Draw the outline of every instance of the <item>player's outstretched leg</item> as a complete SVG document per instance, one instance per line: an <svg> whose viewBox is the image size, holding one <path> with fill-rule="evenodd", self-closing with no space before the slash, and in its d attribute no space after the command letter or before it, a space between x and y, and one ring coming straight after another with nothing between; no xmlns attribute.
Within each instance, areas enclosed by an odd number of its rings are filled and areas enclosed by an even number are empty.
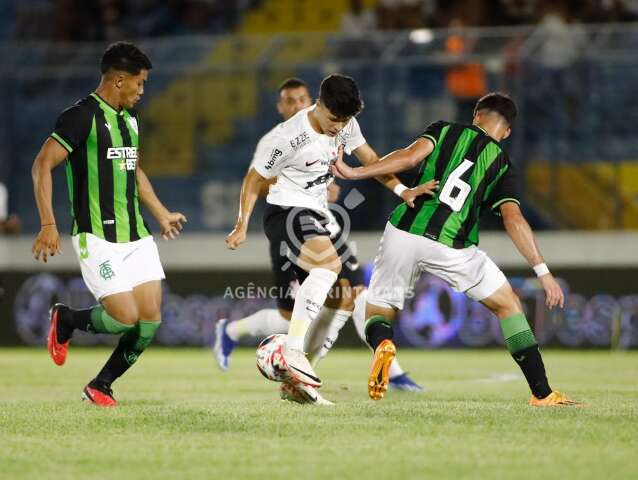
<svg viewBox="0 0 638 480"><path fill-rule="evenodd" d="M306 279L302 283L297 292L288 334L284 356L290 376L295 381L315 387L321 387L321 380L315 372L303 351L305 337L310 325L318 315L330 289L337 278L337 274L325 268L313 268Z"/></svg>
<svg viewBox="0 0 638 480"><path fill-rule="evenodd" d="M122 323L109 315L101 305L86 309L76 310L58 302L50 309L50 324L47 341L49 354L57 365L63 365L66 359L69 343L75 329L93 333L120 334L132 329L134 325Z"/></svg>
<svg viewBox="0 0 638 480"><path fill-rule="evenodd" d="M521 369L526 379L532 394L529 404L533 406L550 406L579 405L565 395L552 389L549 385L543 360L536 339L524 314L518 298L507 281L502 287L481 302L500 318L500 325L506 345L512 357Z"/></svg>
<svg viewBox="0 0 638 480"><path fill-rule="evenodd" d="M248 336L260 339L273 334L280 334L287 333L289 326L289 321L282 315L278 309L263 309L249 316L239 320L231 322L227 319L222 319L217 322L213 350L214 356L218 366L223 371L228 371L230 364L230 356L241 338Z"/></svg>
<svg viewBox="0 0 638 480"><path fill-rule="evenodd" d="M332 243L328 236L316 236L304 242L297 263L308 271L308 276L301 284L296 294L293 311L284 352L284 356L291 381L317 387L321 387L321 379L318 377L303 351L305 337L311 324L315 320L327 298L329 292L336 280L341 269L341 263Z"/></svg>
<svg viewBox="0 0 638 480"><path fill-rule="evenodd" d="M397 358L395 358L390 367L389 374L389 387L394 390L414 392L423 392L424 388L413 380L408 373L403 370ZM365 317L366 303L368 293L368 289L363 289L357 296L355 300L355 307L352 316L354 325L359 336L363 342L367 344L365 332L366 316Z"/></svg>
<svg viewBox="0 0 638 480"><path fill-rule="evenodd" d="M132 329L123 334L112 354L98 374L83 390L83 398L101 406L114 406L118 403L114 399L111 386L113 382L127 371L138 359L151 342L161 324L161 321L152 321L140 320Z"/></svg>
<svg viewBox="0 0 638 480"><path fill-rule="evenodd" d="M118 405L114 398L111 386L113 382L127 371L137 360L153 339L161 323L161 282L157 279L139 285L133 288L133 292L126 292L106 297L103 300L105 307L124 323L131 324L129 329L124 332L112 354L96 377L84 388L83 397L95 404L101 406L113 406ZM106 316L111 317L105 312Z"/></svg>
<svg viewBox="0 0 638 480"><path fill-rule="evenodd" d="M314 367L329 353L338 338L340 331L351 316L354 308L354 291L350 284L349 280L345 278L340 278L333 286L324 305L316 319L312 323L305 338L304 349L307 353L311 364Z"/></svg>

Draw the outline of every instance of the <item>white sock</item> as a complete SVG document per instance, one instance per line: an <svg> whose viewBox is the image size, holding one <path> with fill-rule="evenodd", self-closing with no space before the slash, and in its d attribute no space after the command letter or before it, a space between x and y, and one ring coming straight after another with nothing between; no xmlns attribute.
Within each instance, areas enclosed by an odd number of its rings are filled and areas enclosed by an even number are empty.
<svg viewBox="0 0 638 480"><path fill-rule="evenodd" d="M337 274L330 270L323 268L313 268L296 293L292 316L288 332L288 336L286 344L286 349L293 349L302 350L304 346L304 339L310 325L317 317L323 305L332 286L335 282L337 278Z"/></svg>
<svg viewBox="0 0 638 480"><path fill-rule="evenodd" d="M336 341L340 331L351 316L352 312L345 310L328 308L324 306L317 318L310 327L305 339L304 349L308 354L309 360L313 366L317 364L319 360L325 357Z"/></svg>
<svg viewBox="0 0 638 480"><path fill-rule="evenodd" d="M357 333L363 342L367 345L365 334L366 314L366 305L368 289L363 289L355 299L355 306L352 315L354 325Z"/></svg>
<svg viewBox="0 0 638 480"><path fill-rule="evenodd" d="M277 309L262 309L249 316L233 322L229 323L226 329L227 334L232 340L237 341L245 336L250 336L258 338L263 338L272 334L287 333L289 326L289 322L281 315Z"/></svg>
<svg viewBox="0 0 638 480"><path fill-rule="evenodd" d="M368 290L364 289L355 299L355 307L352 315L354 324L358 334L362 341L370 348L366 340L365 333L366 316L365 312L366 306L367 294ZM391 364L389 374L390 378L398 376L404 373L396 357Z"/></svg>

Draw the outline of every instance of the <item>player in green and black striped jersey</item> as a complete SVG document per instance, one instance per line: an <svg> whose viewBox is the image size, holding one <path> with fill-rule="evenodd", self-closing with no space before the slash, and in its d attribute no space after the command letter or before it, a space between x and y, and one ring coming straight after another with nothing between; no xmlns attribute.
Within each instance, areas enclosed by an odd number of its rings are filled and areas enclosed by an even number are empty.
<svg viewBox="0 0 638 480"><path fill-rule="evenodd" d="M94 92L61 114L51 135L68 153L66 164L67 181L73 219L72 236L82 232L90 233L109 242L123 243L138 240L151 234L141 215L137 179L138 138L139 126L136 111L123 108L118 111L102 98L99 93Z"/></svg>
<svg viewBox="0 0 638 480"><path fill-rule="evenodd" d="M35 197L41 220L41 228L33 247L34 257L46 262L48 257L60 253L60 242L52 205L51 170L66 160L66 172L72 216L72 243L78 257L84 281L101 305L85 310L75 310L61 304L52 306L48 345L49 351L55 363L61 365L65 362L69 343L75 329L98 333L123 334L115 350L101 371L84 389L83 394L86 399L103 406L116 405L110 385L129 368L150 343L161 322L161 281L164 275L157 248L141 213L140 203L144 204L157 220L164 238L175 238L186 219L182 214L169 212L156 196L148 179L138 164L139 126L137 115L133 108L140 99L152 65L147 56L131 43L119 42L108 47L101 60L101 81L96 91L63 112L58 118L54 130L37 155L33 167Z"/></svg>
<svg viewBox="0 0 638 480"><path fill-rule="evenodd" d="M506 231L518 249L535 271L546 294L546 305L550 308L564 305L563 292L544 262L530 227L521 213L512 166L500 143L510 135L516 112L516 105L506 94L492 93L480 99L475 107L473 123L469 125L440 121L430 125L416 141L406 148L393 152L374 165L350 169L339 157L333 167L333 173L339 178L358 179L398 172L421 165L413 186L438 181L437 193L417 198L414 209L402 204L394 210L386 227L368 293L366 336L375 353L368 384L369 396L375 400L382 398L388 386L387 370L397 351L392 341L393 333L392 323L397 311L403 308L404 299L421 272L426 271L445 280L455 289L482 303L499 317L506 345L525 375L532 393L530 404L538 406L571 405L575 403L549 386L537 343L523 312L520 301L500 269L477 247L479 239L479 218L483 210L490 209L502 215Z"/></svg>

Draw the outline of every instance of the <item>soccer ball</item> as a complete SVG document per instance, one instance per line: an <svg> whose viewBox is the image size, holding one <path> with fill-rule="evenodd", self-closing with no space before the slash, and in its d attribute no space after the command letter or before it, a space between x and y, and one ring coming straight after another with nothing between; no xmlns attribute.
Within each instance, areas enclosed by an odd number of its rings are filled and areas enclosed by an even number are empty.
<svg viewBox="0 0 638 480"><path fill-rule="evenodd" d="M283 356L283 350L288 336L284 334L274 334L264 339L259 345L256 352L256 365L261 374L266 378L273 381L281 382L287 379L287 370L286 362Z"/></svg>

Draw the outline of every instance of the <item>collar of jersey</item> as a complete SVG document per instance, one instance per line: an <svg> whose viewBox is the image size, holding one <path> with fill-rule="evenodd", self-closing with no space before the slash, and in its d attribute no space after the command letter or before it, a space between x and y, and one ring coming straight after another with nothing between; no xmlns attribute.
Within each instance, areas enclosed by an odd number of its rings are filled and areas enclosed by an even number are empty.
<svg viewBox="0 0 638 480"><path fill-rule="evenodd" d="M308 109L302 110L305 113L303 114L304 124L309 131L311 135L313 135L319 138L325 137L327 138L331 138L327 136L328 135L318 133L313 127L308 117L309 112L314 111L316 107L316 104L314 104L309 107L306 108Z"/></svg>
<svg viewBox="0 0 638 480"><path fill-rule="evenodd" d="M95 92L94 92L90 95L95 99L96 99L101 106L103 106L110 111L116 115L123 114L124 110L123 108L120 112L119 110L119 112L101 97Z"/></svg>

